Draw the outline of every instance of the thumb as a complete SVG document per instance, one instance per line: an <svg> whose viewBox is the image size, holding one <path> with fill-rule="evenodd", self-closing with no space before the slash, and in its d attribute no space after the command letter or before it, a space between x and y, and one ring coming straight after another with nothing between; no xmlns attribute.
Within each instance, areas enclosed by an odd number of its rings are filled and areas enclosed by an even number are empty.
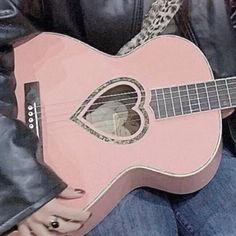
<svg viewBox="0 0 236 236"><path fill-rule="evenodd" d="M71 187L67 187L64 191L59 194L60 199L61 198L72 199L80 198L84 196L83 195L85 194L85 191L81 189L75 189Z"/></svg>

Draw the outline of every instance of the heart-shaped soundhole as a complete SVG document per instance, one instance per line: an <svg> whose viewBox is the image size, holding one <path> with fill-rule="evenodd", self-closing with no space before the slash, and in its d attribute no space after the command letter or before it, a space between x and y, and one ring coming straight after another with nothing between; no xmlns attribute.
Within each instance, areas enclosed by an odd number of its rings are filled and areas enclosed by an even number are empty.
<svg viewBox="0 0 236 236"><path fill-rule="evenodd" d="M139 115L132 109L135 105L137 101L137 94L135 90L131 87L127 85L122 85L111 88L107 91L98 98L94 102L89 108L83 117L97 129L102 131L108 134L114 135L120 137L124 137L132 135L138 131L140 127L141 121Z"/></svg>
<svg viewBox="0 0 236 236"><path fill-rule="evenodd" d="M71 119L85 128L91 133L106 141L117 141L120 139L125 140L123 139L129 140L128 136L132 136L139 131L142 133L140 130L141 124L141 119L140 114L145 121L147 116L143 108L144 97L141 89L139 93L137 91L137 85L135 88L129 84L115 85L113 82L113 86L109 88L109 89L105 86L95 91L88 98L78 110L72 117ZM142 112L137 113L136 109ZM142 136L142 134L137 134L137 136ZM141 96L141 99L138 99L138 96ZM145 126L143 130L145 132ZM147 122L143 122L144 124Z"/></svg>

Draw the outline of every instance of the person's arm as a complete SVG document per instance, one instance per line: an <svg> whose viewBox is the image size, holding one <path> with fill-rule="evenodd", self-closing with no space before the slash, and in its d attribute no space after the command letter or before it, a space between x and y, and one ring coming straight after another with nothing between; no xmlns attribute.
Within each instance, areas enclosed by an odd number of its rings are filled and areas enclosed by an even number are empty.
<svg viewBox="0 0 236 236"><path fill-rule="evenodd" d="M16 84L14 73L14 56L12 44L17 40L25 37L37 32L36 25L37 19L30 20L30 11L37 10L40 15L40 1L28 1L32 6L27 6L27 1L0 0L0 5L0 235L2 235L13 227L22 220L34 212L56 196L66 188L66 184L55 174L46 167L38 162L36 158L37 138L22 122L16 119L17 115L17 109L14 91Z"/></svg>

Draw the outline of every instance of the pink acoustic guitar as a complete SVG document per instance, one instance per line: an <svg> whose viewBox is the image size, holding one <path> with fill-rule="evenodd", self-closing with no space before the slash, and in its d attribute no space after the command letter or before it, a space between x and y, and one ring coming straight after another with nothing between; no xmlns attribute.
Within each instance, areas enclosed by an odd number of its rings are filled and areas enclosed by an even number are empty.
<svg viewBox="0 0 236 236"><path fill-rule="evenodd" d="M111 56L100 52L77 40L64 36L48 33L44 33L16 48L15 55L16 62L17 94L19 105L19 119L26 121L27 125L38 135L42 144L41 155L45 162L66 182L72 186L87 190L85 197L65 203L91 211L93 215L80 231L71 235L84 235L102 220L121 199L125 195L133 189L142 186L148 186L174 193L190 193L203 187L211 180L215 173L219 164L221 155L221 109L233 108L236 104L236 79L225 79L214 81L208 62L199 49L187 40L174 36L161 36L126 56L120 57Z"/></svg>

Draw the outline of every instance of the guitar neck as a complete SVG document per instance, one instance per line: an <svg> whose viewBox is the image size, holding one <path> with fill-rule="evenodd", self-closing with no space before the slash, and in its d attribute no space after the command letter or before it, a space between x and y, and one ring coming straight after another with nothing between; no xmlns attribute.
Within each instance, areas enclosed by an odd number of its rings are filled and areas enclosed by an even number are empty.
<svg viewBox="0 0 236 236"><path fill-rule="evenodd" d="M156 119L166 118L169 117L182 115L199 112L218 109L224 109L236 107L236 77L227 78L211 81L185 85L171 87L167 88L163 88L155 89L151 90L151 100L150 105L153 109Z"/></svg>

